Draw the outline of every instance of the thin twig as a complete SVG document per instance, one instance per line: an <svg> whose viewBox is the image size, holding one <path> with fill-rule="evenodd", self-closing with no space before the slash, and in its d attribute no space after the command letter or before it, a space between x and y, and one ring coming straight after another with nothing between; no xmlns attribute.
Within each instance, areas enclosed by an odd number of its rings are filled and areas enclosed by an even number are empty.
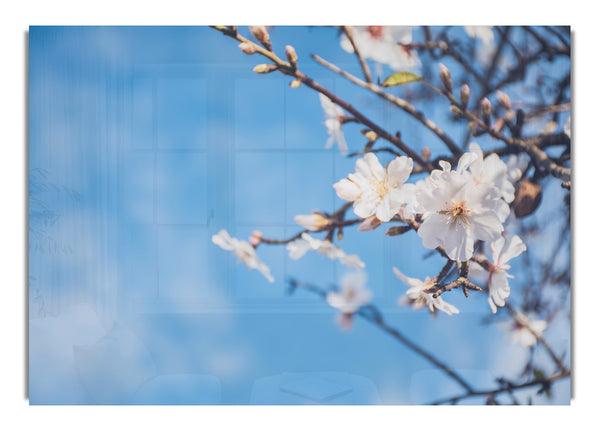
<svg viewBox="0 0 600 431"><path fill-rule="evenodd" d="M368 65L362 55L354 39L353 35L353 31L351 27L347 26L342 26L343 30L349 40L351 44L362 69L365 79L368 83L372 83L373 81L371 73Z"/></svg>
<svg viewBox="0 0 600 431"><path fill-rule="evenodd" d="M432 165L424 160L413 150L409 147L397 136L392 135L380 126L369 119L350 104L337 96L329 90L309 77L293 66L288 62L284 61L272 52L265 49L264 48L227 27L223 26L211 26L225 35L241 42L252 46L255 52L267 58L273 62L279 72L297 79L307 86L329 98L332 102L351 114L355 119L375 132L382 138L388 141L398 148L417 163L429 171L434 169Z"/></svg>
<svg viewBox="0 0 600 431"><path fill-rule="evenodd" d="M355 313L376 326L431 363L441 370L455 381L470 393L474 392L473 388L467 383L465 379L449 368L449 367L434 356L410 340L395 328L387 324L383 318L381 311L371 304L368 309L375 312L368 313L361 309ZM306 283L302 283L291 279L290 284L294 289L298 287L302 288L317 294L326 299L327 292L313 285Z"/></svg>
<svg viewBox="0 0 600 431"><path fill-rule="evenodd" d="M351 82L361 87L369 90L378 96L393 104L409 114L438 136L446 145L454 155L460 155L462 152L453 141L439 126L429 119L421 112L417 110L414 106L405 100L400 98L385 91L376 85L372 83L365 82L315 54L312 54L311 57L320 64L347 79Z"/></svg>

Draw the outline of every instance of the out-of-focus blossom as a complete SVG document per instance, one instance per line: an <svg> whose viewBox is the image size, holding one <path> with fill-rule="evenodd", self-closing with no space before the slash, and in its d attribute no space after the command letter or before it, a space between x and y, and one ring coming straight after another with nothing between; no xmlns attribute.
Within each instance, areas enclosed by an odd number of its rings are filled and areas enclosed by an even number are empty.
<svg viewBox="0 0 600 431"><path fill-rule="evenodd" d="M515 235L509 238L507 242L503 236L490 244L492 252L492 259L491 266L483 269L488 273L488 283L489 293L488 302L493 313L497 313L497 306L505 306L505 299L510 295L510 288L508 278L515 278L506 272L512 267L508 263L508 261L518 256L526 250L526 246L523 242L520 237Z"/></svg>
<svg viewBox="0 0 600 431"><path fill-rule="evenodd" d="M312 214L308 215L297 215L294 217L294 221L306 229L310 231L317 231L328 225L330 221L317 212L313 212Z"/></svg>
<svg viewBox="0 0 600 431"><path fill-rule="evenodd" d="M291 258L295 260L299 259L311 250L326 256L332 260L338 259L341 263L353 268L361 269L365 267L365 265L357 255L346 255L345 252L328 240L321 240L311 237L308 233L303 233L300 238L288 244L287 249Z"/></svg>
<svg viewBox="0 0 600 431"><path fill-rule="evenodd" d="M403 156L397 157L388 164L387 171L383 167L374 153L367 153L365 157L357 160L355 166L356 172L334 184L337 195L342 199L353 202L355 215L366 218L374 215L383 222L387 222L399 211L401 207L413 197L415 190L415 186L410 184L404 184L409 177L413 167L413 159Z"/></svg>
<svg viewBox="0 0 600 431"><path fill-rule="evenodd" d="M488 26L463 26L464 29L468 36L481 41L481 45L477 49L477 57L480 62L487 63L491 60L495 52L494 35L492 27Z"/></svg>
<svg viewBox="0 0 600 431"><path fill-rule="evenodd" d="M515 189L508 175L508 169L506 165L495 152L484 158L483 153L479 145L475 143L471 143L469 148L471 153L475 153L476 157L469 166L469 170L473 176L473 180L478 184L489 184L494 186L499 190L501 199L497 199L497 206L496 211L501 222L504 222L510 213L510 208L508 204L514 200Z"/></svg>
<svg viewBox="0 0 600 431"><path fill-rule="evenodd" d="M260 260L254 247L248 242L231 237L226 230L222 230L212 236L212 241L221 248L228 251L232 251L234 255L250 269L256 269L267 278L270 282L274 282L274 279L267 265Z"/></svg>
<svg viewBox="0 0 600 431"><path fill-rule="evenodd" d="M439 296L434 298L432 293L427 293L426 290L434 286L433 280L428 277L423 281L415 278L411 278L406 276L394 267L393 271L398 278L409 288L404 296L400 297L399 302L398 300L399 305L411 305L416 310L426 307L434 314L438 310L442 311L449 315L458 314L459 310L454 306L446 302Z"/></svg>
<svg viewBox="0 0 600 431"><path fill-rule="evenodd" d="M499 237L503 230L502 222L498 216L497 211L500 194L495 186L488 184L477 184L473 179L471 173L465 169L478 157L473 153L465 153L460 159L456 170L451 170L449 163L444 161L440 162L442 169L433 171L427 180L419 183L417 187L417 198L420 208L423 213L423 222L418 230L418 234L422 239L425 247L433 249L441 245L452 260L467 261L472 255L475 240L493 241Z"/></svg>
<svg viewBox="0 0 600 431"><path fill-rule="evenodd" d="M494 35L492 27L488 26L463 26L465 31L470 37L475 38L481 40L484 44L488 45L492 43L494 39Z"/></svg>
<svg viewBox="0 0 600 431"><path fill-rule="evenodd" d="M523 174L526 170L528 165L528 159L526 153L521 153L518 155L513 154L508 157L506 163L507 169L507 173L508 177L513 184L517 182L522 178Z"/></svg>
<svg viewBox="0 0 600 431"><path fill-rule="evenodd" d="M335 292L331 292L327 294L327 302L333 307L337 309L343 314L353 314L361 307L370 303L372 296L372 292L366 286L366 275L362 272L346 274L342 279L339 291Z"/></svg>
<svg viewBox="0 0 600 431"><path fill-rule="evenodd" d="M334 103L327 97L320 93L319 94L320 101L326 117L325 124L329 138L326 144L326 148L331 148L336 141L338 144L339 150L342 155L347 154L348 148L342 129L342 124L341 119L344 114L343 110L339 106Z"/></svg>
<svg viewBox="0 0 600 431"><path fill-rule="evenodd" d="M522 313L518 312L515 315L515 321L511 324L509 337L514 344L518 343L525 347L532 347L537 343L537 339L548 326L547 322L543 320L529 318ZM532 333L532 330L537 336Z"/></svg>
<svg viewBox="0 0 600 431"><path fill-rule="evenodd" d="M408 49L397 44L407 44L412 42L412 27L384 26L357 26L352 28L354 42L363 57L372 59L378 63L389 65L392 70L399 71L406 71L417 72L421 66L421 62L416 51ZM353 53L354 49L349 39L343 34L341 38L341 47L349 53Z"/></svg>

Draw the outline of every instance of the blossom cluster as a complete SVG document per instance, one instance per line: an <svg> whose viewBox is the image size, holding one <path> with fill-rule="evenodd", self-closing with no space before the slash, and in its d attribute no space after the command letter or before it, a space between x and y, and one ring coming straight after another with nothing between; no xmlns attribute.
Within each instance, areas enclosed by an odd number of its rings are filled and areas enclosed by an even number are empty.
<svg viewBox="0 0 600 431"><path fill-rule="evenodd" d="M413 160L404 156L397 157L384 168L374 153L369 153L356 161L355 171L333 185L338 197L352 203L355 214L369 221L370 225L375 226L393 219L397 221L415 221L418 214L417 232L425 248L436 249L441 247L449 258L458 262L468 262L473 256L476 240L488 243L492 251L492 261L484 268L475 264L475 272L487 272L490 307L495 314L498 306L503 306L510 292L508 281L508 261L522 253L527 247L517 235L505 240L504 224L510 214L509 203L514 200L515 189L511 179L521 176L517 167L510 168L494 153L484 157L483 151L476 143L472 143L468 152L462 155L454 170L448 161L440 161L441 169L433 170L428 177L413 184L407 182L413 170ZM459 311L426 291L434 285L430 278L423 281L406 277L394 268L395 273L409 288L405 301L417 308L428 307L432 312L440 310L452 315Z"/></svg>

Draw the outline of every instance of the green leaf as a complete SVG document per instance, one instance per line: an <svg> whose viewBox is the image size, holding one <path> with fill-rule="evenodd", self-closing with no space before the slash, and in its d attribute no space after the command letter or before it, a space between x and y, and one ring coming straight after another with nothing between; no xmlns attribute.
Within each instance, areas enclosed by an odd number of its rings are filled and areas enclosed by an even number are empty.
<svg viewBox="0 0 600 431"><path fill-rule="evenodd" d="M414 74L409 72L399 72L391 75L387 78L384 81L381 85L381 87L387 87L403 85L409 83L414 82L418 82L423 81L423 77Z"/></svg>

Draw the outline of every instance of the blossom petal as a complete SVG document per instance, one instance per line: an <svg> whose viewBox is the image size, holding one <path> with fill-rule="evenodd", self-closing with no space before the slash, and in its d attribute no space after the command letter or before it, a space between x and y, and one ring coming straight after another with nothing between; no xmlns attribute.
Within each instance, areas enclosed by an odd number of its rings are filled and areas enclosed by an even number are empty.
<svg viewBox="0 0 600 431"><path fill-rule="evenodd" d="M527 248L520 237L515 235L509 239L505 249L501 256L500 255L499 264L505 264L510 260L518 256L526 250Z"/></svg>
<svg viewBox="0 0 600 431"><path fill-rule="evenodd" d="M221 230L216 234L212 236L213 243L225 250L230 251L234 249L235 247L233 243L232 239L226 230Z"/></svg>
<svg viewBox="0 0 600 431"><path fill-rule="evenodd" d="M447 254L453 260L464 262L470 259L473 256L474 242L473 230L466 226L462 225L458 226L455 222L456 226L448 228L446 236L443 239L443 244Z"/></svg>
<svg viewBox="0 0 600 431"><path fill-rule="evenodd" d="M359 186L354 182L348 179L342 179L334 184L333 186L337 194L341 199L352 202L357 200L361 194L361 190Z"/></svg>
<svg viewBox="0 0 600 431"><path fill-rule="evenodd" d="M500 236L504 229L497 215L491 211L478 214L473 214L471 217L471 221L474 237L484 241L493 241Z"/></svg>
<svg viewBox="0 0 600 431"><path fill-rule="evenodd" d="M399 186L405 183L409 177L412 171L413 167L413 161L410 157L402 156L401 157L397 157L388 164L387 169L387 173L389 182L398 186Z"/></svg>

